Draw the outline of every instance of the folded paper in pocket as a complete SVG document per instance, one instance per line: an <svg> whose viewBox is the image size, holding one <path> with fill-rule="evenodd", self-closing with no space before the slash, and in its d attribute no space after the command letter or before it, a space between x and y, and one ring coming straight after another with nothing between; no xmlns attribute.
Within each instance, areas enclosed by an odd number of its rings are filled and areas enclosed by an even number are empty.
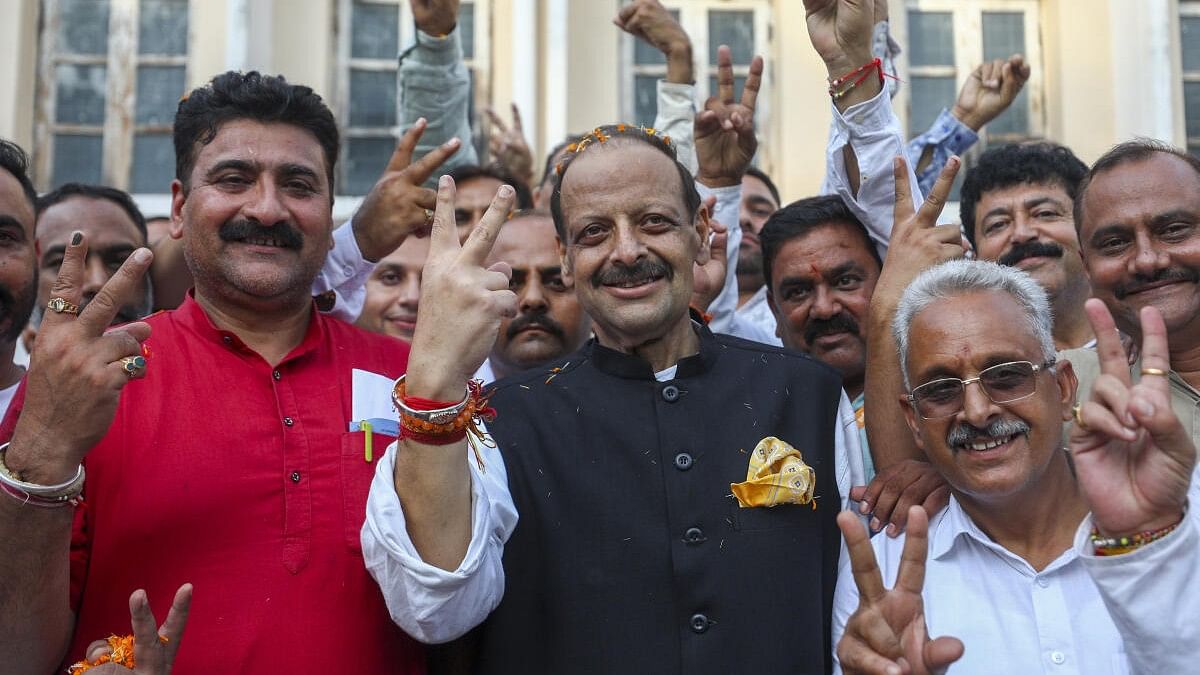
<svg viewBox="0 0 1200 675"><path fill-rule="evenodd" d="M815 471L803 461L800 452L787 443L775 437L768 437L760 441L751 454L745 482L731 484L731 489L741 508L758 507L771 507L781 504L811 504L816 508L814 496L815 480Z"/></svg>

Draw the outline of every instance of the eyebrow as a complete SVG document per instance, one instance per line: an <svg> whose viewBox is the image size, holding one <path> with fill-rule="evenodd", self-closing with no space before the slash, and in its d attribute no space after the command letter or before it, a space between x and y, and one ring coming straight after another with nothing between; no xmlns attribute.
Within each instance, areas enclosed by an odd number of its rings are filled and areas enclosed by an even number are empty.
<svg viewBox="0 0 1200 675"><path fill-rule="evenodd" d="M247 172L258 172L263 170L261 163L240 159L227 159L217 163L206 173L206 177L211 177L222 171L230 169ZM315 180L319 178L315 170L305 165L293 163L285 163L279 166L278 173L287 176L306 176Z"/></svg>
<svg viewBox="0 0 1200 675"><path fill-rule="evenodd" d="M1040 356L1032 357L1015 353L999 353L991 356L985 361L981 371L999 364L1022 361L1026 361L1040 365L1042 361ZM920 373L920 377L917 381L922 384L939 379L967 379L952 370L948 366L940 365Z"/></svg>
<svg viewBox="0 0 1200 675"><path fill-rule="evenodd" d="M1033 197L1022 202L1022 207L1026 210L1032 209L1044 203L1050 203L1059 208L1064 208L1063 203L1054 197L1047 195L1043 195ZM984 214L983 219L998 215L1006 215L1011 210L1006 206L1000 206L990 210Z"/></svg>
<svg viewBox="0 0 1200 675"><path fill-rule="evenodd" d="M775 203L770 199L764 196L755 194L746 196L745 200L748 204L753 205L763 204L776 209Z"/></svg>
<svg viewBox="0 0 1200 675"><path fill-rule="evenodd" d="M824 276L827 278L835 279L849 272L856 272L863 273L862 267L853 261L847 261L829 270Z"/></svg>
<svg viewBox="0 0 1200 675"><path fill-rule="evenodd" d="M1197 222L1197 214L1184 209L1176 209L1155 216L1151 218L1150 223L1151 227L1156 229L1174 222Z"/></svg>
<svg viewBox="0 0 1200 675"><path fill-rule="evenodd" d="M24 226L13 216L5 214L0 214L0 227L13 227L24 231Z"/></svg>

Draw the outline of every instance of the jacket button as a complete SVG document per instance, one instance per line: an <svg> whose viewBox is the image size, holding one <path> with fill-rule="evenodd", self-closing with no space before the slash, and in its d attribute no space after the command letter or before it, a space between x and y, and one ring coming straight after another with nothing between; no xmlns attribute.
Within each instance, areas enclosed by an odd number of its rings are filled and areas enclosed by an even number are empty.
<svg viewBox="0 0 1200 675"><path fill-rule="evenodd" d="M681 395L678 387L674 385L666 385L661 392L662 398L666 401L672 403L677 401Z"/></svg>
<svg viewBox="0 0 1200 675"><path fill-rule="evenodd" d="M686 530L684 536L684 541L689 544L697 544L702 543L707 540L701 529L697 527L691 527Z"/></svg>
<svg viewBox="0 0 1200 675"><path fill-rule="evenodd" d="M709 621L705 614L697 613L692 616L690 620L690 626L693 632L700 634L708 630L709 626Z"/></svg>
<svg viewBox="0 0 1200 675"><path fill-rule="evenodd" d="M674 457L674 464L677 469L681 471L687 471L693 466L693 458L688 452L681 452Z"/></svg>

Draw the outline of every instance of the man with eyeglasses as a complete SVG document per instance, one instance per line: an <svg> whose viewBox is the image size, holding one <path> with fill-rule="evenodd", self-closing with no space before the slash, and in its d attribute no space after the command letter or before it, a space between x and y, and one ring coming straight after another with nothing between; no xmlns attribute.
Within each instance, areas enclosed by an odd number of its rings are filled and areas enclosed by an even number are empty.
<svg viewBox="0 0 1200 675"><path fill-rule="evenodd" d="M920 274L902 295L893 328L906 394L900 400L914 440L952 488L949 506L928 520L923 508L911 507L905 535L870 539L849 513L838 517L851 557L839 576L834 608L835 673L929 673L951 665L956 673L1028 672L1149 673L1190 671L1185 664L1200 650L1196 636L1141 628L1157 614L1199 607L1193 576L1200 565L1200 544L1195 513L1186 515L1185 502L1200 497L1191 480L1197 451L1169 404L1169 385L1163 376L1132 386L1119 338L1103 305L1093 299L1087 309L1100 343L1106 383L1090 394L1091 426L1073 428L1069 449L1062 447L1060 423L1071 418L1077 382L1070 361L1056 361L1049 301L1043 288L1025 272L988 262L956 260ZM1166 331L1157 310L1142 313L1143 360L1152 367L1167 363Z"/></svg>

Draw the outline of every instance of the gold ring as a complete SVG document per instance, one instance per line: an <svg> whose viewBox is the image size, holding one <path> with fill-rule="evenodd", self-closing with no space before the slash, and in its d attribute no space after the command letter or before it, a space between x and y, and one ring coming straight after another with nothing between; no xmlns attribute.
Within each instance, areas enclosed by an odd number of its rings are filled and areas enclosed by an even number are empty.
<svg viewBox="0 0 1200 675"><path fill-rule="evenodd" d="M140 376L145 373L147 363L145 358L140 355L123 357L120 361L123 371L128 378L132 379Z"/></svg>
<svg viewBox="0 0 1200 675"><path fill-rule="evenodd" d="M80 308L60 297L52 297L47 304L47 309L59 313L66 313L78 316L80 312Z"/></svg>
<svg viewBox="0 0 1200 675"><path fill-rule="evenodd" d="M426 208L424 210L425 216L425 220L426 224L432 223L434 219L435 213L433 210Z"/></svg>
<svg viewBox="0 0 1200 675"><path fill-rule="evenodd" d="M1075 403L1071 408L1074 420L1077 426L1082 430L1086 431L1089 429L1082 418L1081 409L1082 403Z"/></svg>
<svg viewBox="0 0 1200 675"><path fill-rule="evenodd" d="M1148 367L1143 367L1140 372L1143 375L1167 376L1168 372L1161 369Z"/></svg>

